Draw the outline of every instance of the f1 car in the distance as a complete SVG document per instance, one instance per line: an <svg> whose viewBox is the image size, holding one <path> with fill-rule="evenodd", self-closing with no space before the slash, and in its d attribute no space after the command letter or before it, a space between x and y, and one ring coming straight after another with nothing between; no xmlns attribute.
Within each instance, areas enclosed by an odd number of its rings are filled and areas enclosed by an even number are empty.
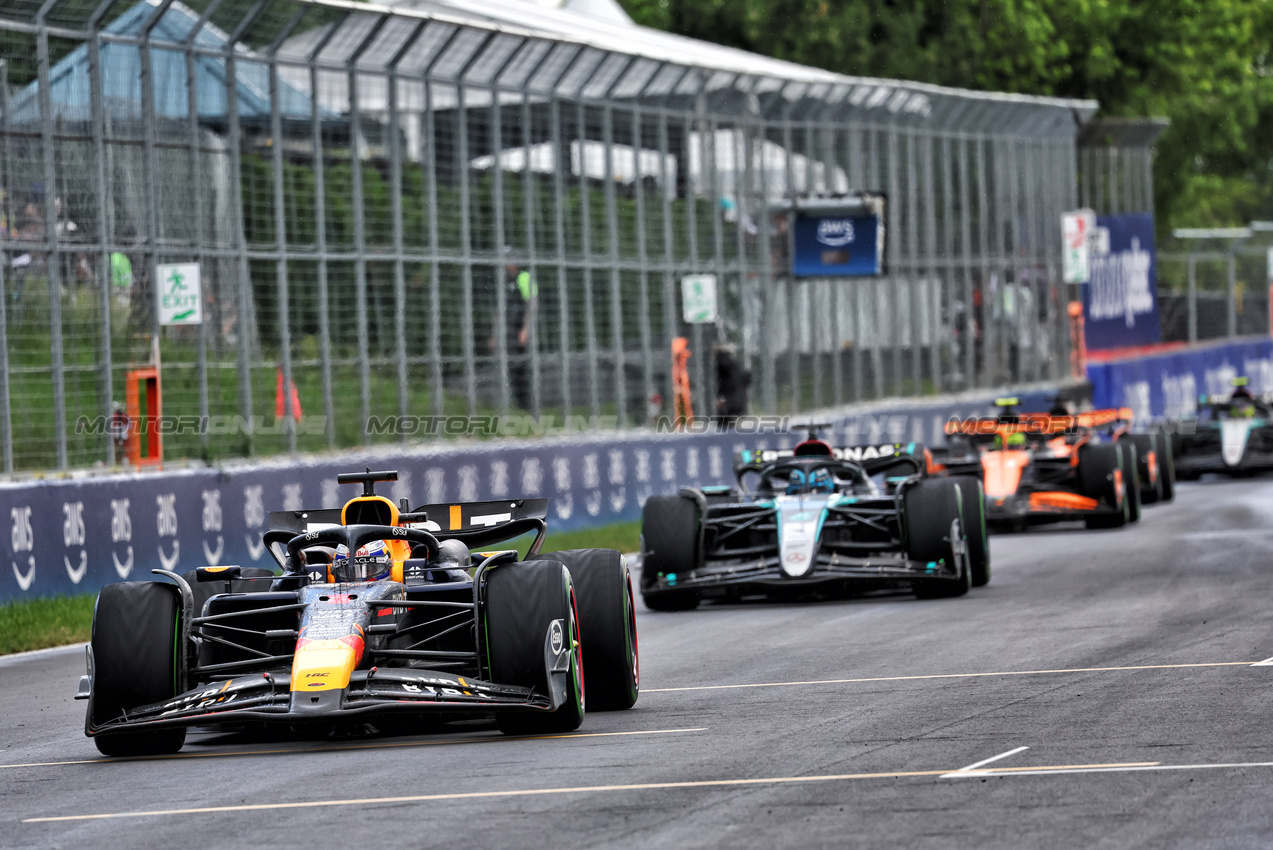
<svg viewBox="0 0 1273 850"><path fill-rule="evenodd" d="M89 700L85 730L106 756L173 753L183 746L187 727L263 725L333 728L350 719L360 724L398 717L454 718L493 715L500 730L509 734L570 731L582 723L586 693L588 709L623 709L635 704L640 686L632 586L621 554L599 548L540 554L545 537L546 499L424 506L411 512L374 492L375 481L396 480L396 471L339 475L340 483L361 483L364 492L339 509L274 512L264 541L282 571L207 566L183 575L152 569L168 581L116 583L103 588L96 604L88 663L77 697ZM535 532L524 561L515 550L470 552Z"/></svg>
<svg viewBox="0 0 1273 850"><path fill-rule="evenodd" d="M1170 447L1164 434L1130 434L1131 410L1092 410L1075 414L1021 414L1013 411L1016 399L1001 399L996 404L1009 411L995 417L980 417L947 423L947 446L931 450L931 473L981 478L985 489L987 517L991 525L1013 527L1080 519L1090 528L1113 528L1139 520L1142 502L1169 500L1175 496Z"/></svg>
<svg viewBox="0 0 1273 850"><path fill-rule="evenodd" d="M894 445L835 449L819 439L809 439L790 450L741 451L735 467L736 487L685 488L676 496L651 496L643 508L641 592L647 606L655 610L693 609L703 598L734 598L754 594L796 596L818 593L851 593L907 581L919 597L959 596L990 579L979 482L926 478L923 460Z"/></svg>
<svg viewBox="0 0 1273 850"><path fill-rule="evenodd" d="M1225 473L1233 475L1249 474L1273 468L1273 399L1268 395L1256 396L1250 392L1247 379L1236 377L1231 395L1203 396L1196 416L1182 418L1176 422L1176 433L1173 437L1177 476L1195 479L1205 472Z"/></svg>

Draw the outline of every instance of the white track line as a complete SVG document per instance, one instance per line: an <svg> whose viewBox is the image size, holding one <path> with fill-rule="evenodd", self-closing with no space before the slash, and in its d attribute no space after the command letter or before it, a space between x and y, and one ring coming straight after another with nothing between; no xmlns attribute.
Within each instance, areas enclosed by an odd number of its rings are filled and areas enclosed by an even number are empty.
<svg viewBox="0 0 1273 850"><path fill-rule="evenodd" d="M1021 746L1016 748L992 757L982 760L941 776L940 778L945 779L956 778L969 775L969 772L988 764L992 763L1024 751L1030 748L1027 746Z"/></svg>
<svg viewBox="0 0 1273 850"><path fill-rule="evenodd" d="M41 657L68 653L74 650L78 650L82 653L88 643L82 642L60 646L4 655L0 655L0 667L6 666Z"/></svg>
<svg viewBox="0 0 1273 850"><path fill-rule="evenodd" d="M1175 765L1149 764L1141 765L1105 766L1041 769L1028 768L1014 769L989 769L971 774L982 777L1003 777L1101 773L1149 772L1170 771L1263 768L1273 767L1273 762L1254 762L1252 763L1230 763Z"/></svg>
<svg viewBox="0 0 1273 850"><path fill-rule="evenodd" d="M1273 666L1273 657L1271 657L1254 663L1249 666Z"/></svg>

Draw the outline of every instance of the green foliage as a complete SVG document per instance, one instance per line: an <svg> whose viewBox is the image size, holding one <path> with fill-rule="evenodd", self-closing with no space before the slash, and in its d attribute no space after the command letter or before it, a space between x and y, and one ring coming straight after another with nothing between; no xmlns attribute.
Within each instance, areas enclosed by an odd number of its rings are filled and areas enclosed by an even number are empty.
<svg viewBox="0 0 1273 850"><path fill-rule="evenodd" d="M96 596L91 594L72 596L59 596L18 601L0 604L0 655L28 651L89 640Z"/></svg>
<svg viewBox="0 0 1273 850"><path fill-rule="evenodd" d="M1273 108L1273 83L1267 75L1273 32L1273 5L1263 0L1035 0L621 0L638 23L848 74L919 81L957 87L1097 99L1105 116L1167 116L1173 122L1159 142L1155 171L1157 212L1161 227L1236 223L1273 216Z"/></svg>

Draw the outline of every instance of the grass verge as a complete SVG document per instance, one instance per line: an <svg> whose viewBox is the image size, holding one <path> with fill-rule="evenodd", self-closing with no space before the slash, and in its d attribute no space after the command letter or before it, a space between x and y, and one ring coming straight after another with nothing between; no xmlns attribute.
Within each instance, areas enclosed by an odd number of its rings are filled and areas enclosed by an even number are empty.
<svg viewBox="0 0 1273 850"><path fill-rule="evenodd" d="M89 640L95 593L75 596L61 596L18 601L0 605L0 655L57 646ZM545 552L585 548L612 548L624 552L637 551L640 522L630 522L567 532L549 533L544 549ZM515 541L519 549L524 549L533 538Z"/></svg>
<svg viewBox="0 0 1273 850"><path fill-rule="evenodd" d="M0 605L0 655L9 654L85 641L89 641L95 594L60 596L17 601Z"/></svg>

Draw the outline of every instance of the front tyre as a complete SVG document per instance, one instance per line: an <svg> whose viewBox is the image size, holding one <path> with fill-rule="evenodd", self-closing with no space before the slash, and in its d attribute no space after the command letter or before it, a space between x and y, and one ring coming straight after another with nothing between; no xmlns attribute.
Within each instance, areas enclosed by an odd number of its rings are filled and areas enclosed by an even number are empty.
<svg viewBox="0 0 1273 850"><path fill-rule="evenodd" d="M662 576L669 583L698 567L700 513L698 503L691 498L679 496L651 496L647 500L642 513L642 568L640 584L643 600L648 608L655 611L677 611L695 609L699 603L698 594L691 590L678 590L667 587L655 588L656 580Z"/></svg>
<svg viewBox="0 0 1273 850"><path fill-rule="evenodd" d="M584 677L576 596L569 571L559 561L530 561L495 567L486 574L485 639L492 679L496 683L530 688L543 696L552 693L545 661L545 643L554 619L562 621L565 639L573 648L566 678L566 700L554 711L499 712L496 716L497 727L505 734L559 734L577 729L584 717Z"/></svg>
<svg viewBox="0 0 1273 850"><path fill-rule="evenodd" d="M1126 502L1127 483L1123 477L1121 455L1115 443L1085 444L1080 449L1078 468L1083 495L1100 501L1108 508L1113 508L1112 513L1090 516L1085 519L1086 526L1090 529L1121 527L1128 522L1128 509Z"/></svg>
<svg viewBox="0 0 1273 850"><path fill-rule="evenodd" d="M905 491L903 508L909 559L927 564L954 565L958 572L955 578L921 578L913 581L913 589L916 596L922 599L953 597L965 595L971 587L971 572L965 558L959 557L959 550L965 548L960 484L954 478L922 479Z"/></svg>
<svg viewBox="0 0 1273 850"><path fill-rule="evenodd" d="M159 582L129 582L106 585L99 593L92 622L93 676L87 726L96 728L122 716L126 710L172 698L178 693L179 671L180 604L177 587ZM142 732L104 732L93 737L100 752L108 756L142 756L176 753L184 745L186 728L161 728Z"/></svg>
<svg viewBox="0 0 1273 850"><path fill-rule="evenodd" d="M536 556L536 560L554 560L565 564L573 581L578 608L580 634L587 649L583 668L589 711L625 710L636 703L639 692L639 660L634 600L629 570L622 555L613 549L582 549L555 552Z"/></svg>
<svg viewBox="0 0 1273 850"><path fill-rule="evenodd" d="M960 488L963 516L965 521L963 525L967 542L967 557L972 587L982 587L989 583L991 575L990 553L986 520L984 489L981 481L971 477L956 477Z"/></svg>

